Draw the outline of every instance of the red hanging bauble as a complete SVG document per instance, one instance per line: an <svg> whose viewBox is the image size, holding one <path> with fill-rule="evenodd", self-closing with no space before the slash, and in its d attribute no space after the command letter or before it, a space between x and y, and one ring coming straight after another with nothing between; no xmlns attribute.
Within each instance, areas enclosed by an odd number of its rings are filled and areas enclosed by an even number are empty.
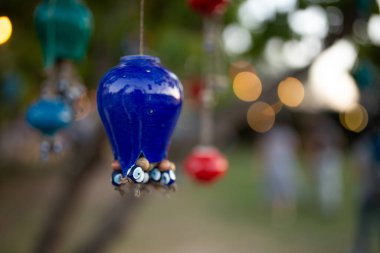
<svg viewBox="0 0 380 253"><path fill-rule="evenodd" d="M188 0L188 2L190 5L194 10L199 12L204 15L211 15L220 12L224 10L229 0Z"/></svg>
<svg viewBox="0 0 380 253"><path fill-rule="evenodd" d="M189 92L191 100L197 104L201 104L202 102L202 98L204 91L204 89L205 85L203 80L198 78L199 79L195 79L191 80Z"/></svg>
<svg viewBox="0 0 380 253"><path fill-rule="evenodd" d="M227 171L228 167L228 161L216 148L212 147L207 147L201 146L194 149L190 155L185 159L184 166L185 170L194 180L205 183L209 183L213 182L224 175Z"/></svg>

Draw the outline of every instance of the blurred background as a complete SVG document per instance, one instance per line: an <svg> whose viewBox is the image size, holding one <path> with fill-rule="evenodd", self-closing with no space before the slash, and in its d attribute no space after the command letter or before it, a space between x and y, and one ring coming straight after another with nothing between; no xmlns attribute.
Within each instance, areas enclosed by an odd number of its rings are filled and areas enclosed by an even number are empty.
<svg viewBox="0 0 380 253"><path fill-rule="evenodd" d="M380 252L380 77L378 73L380 62L380 0L231 0L223 16L219 14L212 34L218 41L219 58L214 63L215 84L212 88L213 120L213 144L228 158L229 170L218 182L199 183L184 172L183 161L200 142L202 84L210 63L205 52L208 19L193 10L185 0L145 0L145 52L160 58L163 65L178 75L184 86L185 104L171 144L169 159L177 163L178 191L168 195L157 193L137 199L130 195L121 198L109 182L112 158L111 149L97 114L95 95L99 80L108 69L118 64L120 56L138 53L139 37L139 0L85 1L94 16L94 27L85 61L75 64L81 82L87 89L83 116L59 134L65 150L42 162L39 153L42 136L25 122L25 113L28 106L39 98L45 77L43 58L33 21L34 10L40 1L13 0L0 2L0 252L113 252L232 252L332 252Z"/></svg>

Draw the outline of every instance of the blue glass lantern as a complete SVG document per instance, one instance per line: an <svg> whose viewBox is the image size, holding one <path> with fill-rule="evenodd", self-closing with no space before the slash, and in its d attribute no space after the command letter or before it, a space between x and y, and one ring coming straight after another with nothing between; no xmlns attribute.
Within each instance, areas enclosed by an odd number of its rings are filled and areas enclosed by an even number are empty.
<svg viewBox="0 0 380 253"><path fill-rule="evenodd" d="M28 123L33 127L39 130L43 134L47 136L52 136L56 134L60 130L68 126L72 122L74 117L72 109L69 105L58 98L43 98L38 101L34 104L30 106L27 112L26 117Z"/></svg>
<svg viewBox="0 0 380 253"><path fill-rule="evenodd" d="M183 88L177 76L162 66L159 59L155 57L145 55L123 56L119 65L111 69L103 78L100 82L97 93L97 98L98 110L112 147L114 158L119 161L123 175L126 176L129 169L133 167L139 157L143 156L151 163L158 163L162 161L166 158L170 140L181 111L183 96Z"/></svg>

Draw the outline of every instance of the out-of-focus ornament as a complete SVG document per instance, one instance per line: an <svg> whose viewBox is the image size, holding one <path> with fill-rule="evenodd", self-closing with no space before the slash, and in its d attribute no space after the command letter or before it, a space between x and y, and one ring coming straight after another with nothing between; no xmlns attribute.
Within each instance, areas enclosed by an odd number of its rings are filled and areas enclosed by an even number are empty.
<svg viewBox="0 0 380 253"><path fill-rule="evenodd" d="M44 160L48 159L50 153L60 153L63 148L61 141L58 139L54 138L55 134L60 130L70 125L74 118L74 114L71 107L65 102L58 98L42 98L33 104L29 107L26 115L26 119L29 124L43 134L45 138L41 144L40 149L41 158Z"/></svg>
<svg viewBox="0 0 380 253"><path fill-rule="evenodd" d="M30 106L27 113L26 117L29 124L35 128L45 135L49 136L53 136L58 131L68 126L72 122L73 118L73 113L71 107L64 102L60 99L54 98L50 99L44 98L38 101Z"/></svg>
<svg viewBox="0 0 380 253"><path fill-rule="evenodd" d="M122 56L120 64L105 74L98 87L97 96L98 110L112 147L114 158L118 165L113 167L117 169L122 176L120 186L128 182L134 184L140 184L152 182L161 182L162 176L166 170L160 168L167 166L166 158L170 140L181 111L183 95L182 85L176 76L161 65L158 58L146 55ZM172 185L172 181L163 180L163 185L168 186Z"/></svg>
<svg viewBox="0 0 380 253"><path fill-rule="evenodd" d="M43 50L45 63L47 67L53 65L57 60L66 59L77 61L82 60L86 52L92 29L92 15L89 9L84 4L77 0L57 0L53 1L49 0L43 0L43 2L38 5L35 11L35 21L37 33Z"/></svg>
<svg viewBox="0 0 380 253"><path fill-rule="evenodd" d="M195 181L203 183L211 183L224 176L227 171L228 167L228 161L215 147L197 146L192 152L185 160L184 165L185 170Z"/></svg>
<svg viewBox="0 0 380 253"><path fill-rule="evenodd" d="M212 15L221 12L223 12L227 5L229 1L230 0L188 0L189 5L196 11L202 14L203 15Z"/></svg>
<svg viewBox="0 0 380 253"><path fill-rule="evenodd" d="M36 8L34 17L38 36L43 50L45 66L46 81L42 91L41 97L34 105L30 106L27 115L27 121L44 135L45 139L41 145L41 157L46 160L48 157L49 153L59 153L62 149L62 145L55 136L60 130L67 126L75 119L82 118L85 114L82 106L85 95L85 88L78 80L72 61L78 61L84 58L92 28L92 15L88 8L77 0L44 0Z"/></svg>
<svg viewBox="0 0 380 253"><path fill-rule="evenodd" d="M213 110L216 104L215 93L225 89L227 83L224 74L226 70L222 70L223 54L220 41L221 33L221 22L220 15L224 10L229 0L188 0L189 3L193 9L204 15L204 25L203 46L205 54L203 80L195 87L199 88L196 93L199 97L200 106L199 110L200 122L200 145L193 150L186 159L184 163L185 170L194 180L202 182L213 182L225 174L228 168L228 161L213 145L214 122L213 121Z"/></svg>

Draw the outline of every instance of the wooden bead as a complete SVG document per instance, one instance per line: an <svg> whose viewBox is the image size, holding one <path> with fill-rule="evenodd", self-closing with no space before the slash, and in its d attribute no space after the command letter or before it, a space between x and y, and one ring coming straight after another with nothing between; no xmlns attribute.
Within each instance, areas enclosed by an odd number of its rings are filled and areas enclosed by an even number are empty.
<svg viewBox="0 0 380 253"><path fill-rule="evenodd" d="M140 158L136 161L136 165L141 167L144 171L148 171L150 166L150 165L149 161L145 158L142 157Z"/></svg>
<svg viewBox="0 0 380 253"><path fill-rule="evenodd" d="M164 160L160 162L159 167L159 169L162 173L162 171L166 171L171 170L171 168L172 166L170 161L168 160Z"/></svg>
<svg viewBox="0 0 380 253"><path fill-rule="evenodd" d="M172 161L171 163L171 169L172 171L176 171L176 166Z"/></svg>
<svg viewBox="0 0 380 253"><path fill-rule="evenodd" d="M113 170L120 170L121 168L121 166L118 160L116 160L112 162L111 166Z"/></svg>

